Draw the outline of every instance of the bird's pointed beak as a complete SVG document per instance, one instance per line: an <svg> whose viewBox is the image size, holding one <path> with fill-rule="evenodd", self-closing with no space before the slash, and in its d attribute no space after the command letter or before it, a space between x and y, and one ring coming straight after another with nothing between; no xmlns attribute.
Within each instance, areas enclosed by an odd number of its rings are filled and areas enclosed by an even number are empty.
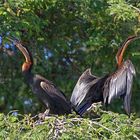
<svg viewBox="0 0 140 140"><path fill-rule="evenodd" d="M30 56L28 51L25 47L21 45L20 41L19 41L16 39L14 39L7 37L8 40L14 43L17 48L22 52L25 58L27 63L30 62L31 62Z"/></svg>

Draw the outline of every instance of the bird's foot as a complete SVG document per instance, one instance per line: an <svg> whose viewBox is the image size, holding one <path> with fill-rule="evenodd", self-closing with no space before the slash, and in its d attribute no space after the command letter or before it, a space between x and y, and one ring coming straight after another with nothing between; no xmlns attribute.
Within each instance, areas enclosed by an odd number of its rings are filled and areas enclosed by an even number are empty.
<svg viewBox="0 0 140 140"><path fill-rule="evenodd" d="M43 113L39 113L38 116L38 118L41 120L45 120L46 117L49 116L49 110L47 110Z"/></svg>

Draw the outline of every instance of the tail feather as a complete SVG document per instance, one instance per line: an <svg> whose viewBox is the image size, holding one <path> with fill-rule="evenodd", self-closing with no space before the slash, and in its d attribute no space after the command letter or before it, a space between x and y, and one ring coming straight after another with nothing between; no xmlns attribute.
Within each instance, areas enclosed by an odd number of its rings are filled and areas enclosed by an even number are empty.
<svg viewBox="0 0 140 140"><path fill-rule="evenodd" d="M91 102L89 103L90 102L85 102L84 105L83 103L81 107L81 105L77 107L76 111L77 109L77 111L80 115L81 117L87 110L87 109L91 107L92 103Z"/></svg>

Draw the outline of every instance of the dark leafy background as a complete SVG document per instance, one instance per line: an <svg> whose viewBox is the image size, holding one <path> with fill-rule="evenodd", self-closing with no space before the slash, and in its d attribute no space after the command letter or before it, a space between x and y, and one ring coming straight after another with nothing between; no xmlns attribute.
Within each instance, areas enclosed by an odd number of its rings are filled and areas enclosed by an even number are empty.
<svg viewBox="0 0 140 140"><path fill-rule="evenodd" d="M29 49L33 55L34 63L33 72L38 73L55 83L66 95L69 99L75 84L79 77L85 69L90 68L92 69L92 73L98 76L102 76L115 70L116 66L115 54L122 43L129 35L135 34L139 35L140 29L140 9L139 11L140 3L138 0L131 0L127 1L123 0L109 0L105 1L99 0L22 0L18 1L12 0L4 0L0 2L0 35L3 39L1 44L0 53L0 111L6 113L14 109L19 110L20 114L27 113L37 114L35 113L44 111L45 110L33 94L31 90L25 83L21 73L21 66L24 60L22 54L17 50L11 50L15 52L12 56L3 46L7 43L6 36L14 36L22 41ZM134 83L132 94L132 112L139 116L140 114L140 64L140 39L130 44L125 54L125 59L131 59L136 69L137 74ZM111 109L115 112L123 112L121 101L116 101L112 104Z"/></svg>

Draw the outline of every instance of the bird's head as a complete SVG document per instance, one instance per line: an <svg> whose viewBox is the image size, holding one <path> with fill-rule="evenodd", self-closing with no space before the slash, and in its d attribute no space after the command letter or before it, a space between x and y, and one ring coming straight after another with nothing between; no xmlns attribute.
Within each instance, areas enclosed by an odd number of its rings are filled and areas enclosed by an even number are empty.
<svg viewBox="0 0 140 140"><path fill-rule="evenodd" d="M25 58L25 61L22 66L22 72L26 72L31 70L33 63L32 55L31 54L27 47L23 46L19 41L11 39L12 38L7 38L11 41L14 42L15 46L21 51Z"/></svg>

